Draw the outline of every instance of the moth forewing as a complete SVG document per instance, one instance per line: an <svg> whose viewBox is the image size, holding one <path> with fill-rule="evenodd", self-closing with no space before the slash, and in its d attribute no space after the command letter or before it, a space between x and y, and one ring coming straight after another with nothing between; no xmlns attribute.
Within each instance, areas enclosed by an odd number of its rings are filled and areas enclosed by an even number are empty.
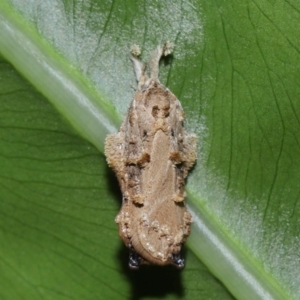
<svg viewBox="0 0 300 300"><path fill-rule="evenodd" d="M122 208L116 218L119 228L119 233L125 244L130 249L129 264L130 268L138 268L140 264L147 263L162 265L172 264L180 268L184 267L184 261L181 257L181 247L190 233L191 216L185 205L184 180L196 159L196 140L195 136L186 132L183 126L184 115L179 99L158 81L159 61L162 55L170 54L171 44L167 43L162 47L158 46L153 53L150 62L150 77L146 74L144 64L139 61L140 50L135 45L132 50L132 57L138 82L138 88L119 132L107 137L105 147L105 152L109 166L113 169L117 176L120 184L123 196Z"/></svg>

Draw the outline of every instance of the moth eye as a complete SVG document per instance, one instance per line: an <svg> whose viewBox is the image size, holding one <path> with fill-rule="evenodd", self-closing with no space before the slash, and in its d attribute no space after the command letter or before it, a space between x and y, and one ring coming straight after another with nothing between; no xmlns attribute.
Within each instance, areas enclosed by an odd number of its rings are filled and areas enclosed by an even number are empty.
<svg viewBox="0 0 300 300"><path fill-rule="evenodd" d="M146 130L143 130L143 137L146 137L148 134Z"/></svg>

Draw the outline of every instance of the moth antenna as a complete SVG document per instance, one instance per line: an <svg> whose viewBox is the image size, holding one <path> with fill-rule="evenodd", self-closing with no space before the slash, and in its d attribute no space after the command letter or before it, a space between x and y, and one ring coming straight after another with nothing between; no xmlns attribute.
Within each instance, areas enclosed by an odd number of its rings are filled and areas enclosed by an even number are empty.
<svg viewBox="0 0 300 300"><path fill-rule="evenodd" d="M133 44L130 51L131 53L131 61L133 62L136 78L138 82L140 82L142 77L146 77L145 72L146 67L139 59L140 54L141 56L141 51L139 46L134 44L134 46Z"/></svg>
<svg viewBox="0 0 300 300"><path fill-rule="evenodd" d="M163 53L163 55L166 56L172 53L172 52L174 48L174 44L168 41L164 44Z"/></svg>
<svg viewBox="0 0 300 300"><path fill-rule="evenodd" d="M134 43L131 47L130 51L133 56L135 57L139 57L141 54L141 50L139 46L135 44Z"/></svg>
<svg viewBox="0 0 300 300"><path fill-rule="evenodd" d="M159 62L162 56L166 56L170 54L172 51L174 47L174 44L173 44L168 41L164 44L164 46L163 47L159 46L153 51L150 61L149 66L150 64L150 73L151 79L152 79L159 82Z"/></svg>

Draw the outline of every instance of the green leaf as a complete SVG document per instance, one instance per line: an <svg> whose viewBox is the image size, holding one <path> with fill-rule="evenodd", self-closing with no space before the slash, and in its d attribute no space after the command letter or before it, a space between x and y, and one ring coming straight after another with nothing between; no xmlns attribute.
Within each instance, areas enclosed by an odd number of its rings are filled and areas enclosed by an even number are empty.
<svg viewBox="0 0 300 300"><path fill-rule="evenodd" d="M298 299L300 295L299 271L299 186L299 90L299 4L285 1L235 2L211 1L206 3L195 0L187 2L171 1L152 2L130 1L35 1L5 0L0 3L0 53L34 86L47 98L79 133L102 152L105 134L116 130L130 103L133 92L130 87L135 81L127 50L132 43L140 44L145 51L144 60L158 43L169 40L177 45L173 57L161 66L161 79L180 99L185 110L187 128L199 136L199 160L188 180L189 205L195 220L188 246L194 253L187 254L187 267L181 274L169 269L145 269L138 273L128 272L126 265L126 251L117 236L117 228L113 221L119 206L116 180L106 165L104 157L92 146L77 135L34 88L5 62L1 63L0 142L0 215L0 280L5 288L0 293L3 299L51 299L76 298L81 299L154 298L167 295L171 299L178 297L190 299L231 299L229 292L238 299ZM214 275L225 285L219 284ZM208 266L210 273L200 260Z"/></svg>

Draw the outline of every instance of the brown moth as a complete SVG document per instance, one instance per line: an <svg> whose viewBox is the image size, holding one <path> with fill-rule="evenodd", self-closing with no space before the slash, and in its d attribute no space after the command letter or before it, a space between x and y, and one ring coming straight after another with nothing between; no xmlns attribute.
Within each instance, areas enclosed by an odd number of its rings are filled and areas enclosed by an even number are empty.
<svg viewBox="0 0 300 300"><path fill-rule="evenodd" d="M150 72L150 78L146 73L146 67L138 58L140 51L138 46L133 46L131 53L138 83L138 87L126 117L118 133L108 135L106 139L105 152L109 166L113 169L117 176L123 195L122 207L116 218L116 222L119 226L119 235L130 250L129 263L130 268L138 268L140 264L147 263L162 265L172 264L180 268L184 268L184 261L180 253L183 244L190 233L190 226L192 218L185 205L184 180L196 159L196 135L188 134L183 127L184 113L180 103L176 96L160 83L158 78L159 68L159 62L162 56L170 54L172 46L169 42L162 47L158 46L153 53L149 64Z"/></svg>

